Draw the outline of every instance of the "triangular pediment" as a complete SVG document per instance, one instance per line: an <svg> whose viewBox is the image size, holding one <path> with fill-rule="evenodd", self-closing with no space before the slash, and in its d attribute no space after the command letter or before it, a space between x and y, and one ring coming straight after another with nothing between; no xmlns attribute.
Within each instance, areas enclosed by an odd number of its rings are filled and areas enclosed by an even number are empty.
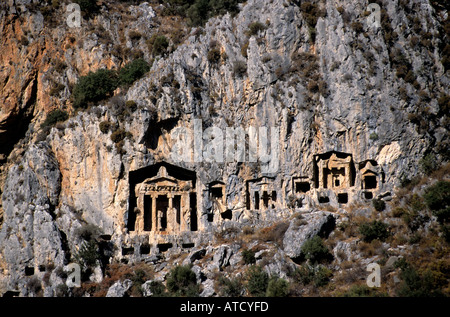
<svg viewBox="0 0 450 317"><path fill-rule="evenodd" d="M172 186L178 184L178 180L177 180L173 178L159 178L155 177L155 178L148 179L144 181L144 184L149 184L161 186Z"/></svg>
<svg viewBox="0 0 450 317"><path fill-rule="evenodd" d="M371 176L369 175L375 176L379 174L375 171L370 169L366 169L362 171L362 175L367 176Z"/></svg>
<svg viewBox="0 0 450 317"><path fill-rule="evenodd" d="M146 184L156 184L162 186L166 186L164 185L170 186L178 183L177 179L169 175L168 174L166 168L162 165L159 170L157 175L151 178L146 179L144 182Z"/></svg>
<svg viewBox="0 0 450 317"><path fill-rule="evenodd" d="M376 175L378 174L377 167L373 165L371 161L366 161L360 170L362 175L371 174Z"/></svg>

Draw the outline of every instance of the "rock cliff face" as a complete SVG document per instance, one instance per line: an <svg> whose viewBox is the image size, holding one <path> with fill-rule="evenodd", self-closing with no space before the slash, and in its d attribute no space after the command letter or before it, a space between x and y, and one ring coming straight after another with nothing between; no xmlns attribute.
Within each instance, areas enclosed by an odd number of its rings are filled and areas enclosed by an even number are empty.
<svg viewBox="0 0 450 317"><path fill-rule="evenodd" d="M29 276L47 277L43 295L54 296L65 277L47 268L62 267L73 260L93 235L102 255L97 264L104 270L107 262L157 263L181 252L194 253L217 240L217 235L250 227L263 228L284 221L288 222L278 255L268 270L279 273L299 258L303 242L316 235L347 212L347 207L371 204L372 199L390 200L402 183L422 174L424 157L436 165L448 162L448 65L444 61L449 38L447 5L436 1L374 1L380 11L368 12L369 1L249 1L239 4L239 13L214 16L202 27L190 27L184 18L165 14L168 3L104 1L96 14L83 14L80 28L67 26L67 1L18 0L1 3L0 98L1 205L0 218L0 292L17 291L24 296L31 296ZM131 85L118 87L111 96L82 109L73 109L71 94L80 77L103 68L118 69L137 57L149 61L151 70ZM70 117L45 131L41 125L54 108L68 112ZM238 255L236 246L227 258L223 247L203 252L211 255L218 268ZM155 39L159 34L169 40L164 54L155 54ZM268 151L251 160L252 148L258 138L259 151L268 138ZM241 143L228 147L232 130L245 132ZM292 216L304 212L307 226L294 225ZM118 285L108 295L129 290L129 280ZM226 153L238 153L239 145L244 148L244 157L227 157ZM103 273L94 270L90 280L100 280ZM199 140L203 142L202 160L197 159ZM369 15L376 14L380 25L371 24ZM113 135L119 130L127 135L118 141ZM215 292L206 288L203 295L210 296ZM101 128L105 122L115 129Z"/></svg>

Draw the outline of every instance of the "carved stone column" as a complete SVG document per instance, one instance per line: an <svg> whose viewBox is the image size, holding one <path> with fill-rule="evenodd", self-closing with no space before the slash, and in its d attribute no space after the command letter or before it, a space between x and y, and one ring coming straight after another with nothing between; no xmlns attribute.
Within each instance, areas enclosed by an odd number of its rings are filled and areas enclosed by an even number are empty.
<svg viewBox="0 0 450 317"><path fill-rule="evenodd" d="M158 196L157 194L153 194L151 195L152 201L152 226L151 231L156 232L159 230L157 221L157 217L156 202Z"/></svg>
<svg viewBox="0 0 450 317"><path fill-rule="evenodd" d="M175 217L173 209L173 199L174 195L172 193L168 193L167 195L168 199L167 217L167 231L170 232L174 232L175 224Z"/></svg>
<svg viewBox="0 0 450 317"><path fill-rule="evenodd" d="M351 174L350 163L346 165L344 171L345 171L345 175L344 177L346 181L345 184L346 182L346 187L349 188L351 187L351 182L352 176Z"/></svg>
<svg viewBox="0 0 450 317"><path fill-rule="evenodd" d="M262 191L260 190L259 198L260 200L259 205L260 209L258 210L264 211L266 208L264 204L264 191Z"/></svg>
<svg viewBox="0 0 450 317"><path fill-rule="evenodd" d="M142 232L144 228L143 209L143 204L144 206L143 199L143 194L139 194L137 204L137 209L134 210L134 212L137 212L136 215L135 231L140 232Z"/></svg>
<svg viewBox="0 0 450 317"><path fill-rule="evenodd" d="M190 204L189 193L183 193L182 195L181 204L181 208L180 231L190 231L190 216L191 218L190 211Z"/></svg>

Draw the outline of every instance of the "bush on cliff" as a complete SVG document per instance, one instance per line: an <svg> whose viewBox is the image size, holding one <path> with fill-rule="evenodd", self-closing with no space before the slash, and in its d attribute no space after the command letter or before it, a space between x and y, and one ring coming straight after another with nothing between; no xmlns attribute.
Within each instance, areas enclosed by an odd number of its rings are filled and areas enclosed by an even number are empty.
<svg viewBox="0 0 450 317"><path fill-rule="evenodd" d="M118 80L116 71L104 69L100 69L95 72L89 72L89 74L80 78L73 91L73 104L74 108L87 108L89 102L97 102L104 99L108 96L117 88L118 84Z"/></svg>
<svg viewBox="0 0 450 317"><path fill-rule="evenodd" d="M89 72L89 74L80 78L74 88L72 96L74 108L87 108L89 103L100 101L112 95L115 89L122 85L130 85L150 70L150 66L144 59L138 59L129 63L119 70L117 71L114 70L100 69L95 72Z"/></svg>

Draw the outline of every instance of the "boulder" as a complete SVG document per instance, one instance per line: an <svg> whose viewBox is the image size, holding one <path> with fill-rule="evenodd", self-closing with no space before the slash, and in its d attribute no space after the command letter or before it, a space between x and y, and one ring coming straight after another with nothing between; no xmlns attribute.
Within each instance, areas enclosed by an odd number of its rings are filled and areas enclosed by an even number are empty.
<svg viewBox="0 0 450 317"><path fill-rule="evenodd" d="M290 223L289 227L285 233L283 241L284 251L290 258L298 258L301 254L301 250L303 245L307 240L312 238L317 235L322 236L327 236L334 229L336 221L336 215L330 212L320 211L316 211L303 215L303 219L306 221L306 225L297 226L294 220Z"/></svg>
<svg viewBox="0 0 450 317"><path fill-rule="evenodd" d="M113 284L108 290L106 297L124 297L126 293L130 288L132 285L132 281L128 279L123 280L125 281L120 281L120 280Z"/></svg>

